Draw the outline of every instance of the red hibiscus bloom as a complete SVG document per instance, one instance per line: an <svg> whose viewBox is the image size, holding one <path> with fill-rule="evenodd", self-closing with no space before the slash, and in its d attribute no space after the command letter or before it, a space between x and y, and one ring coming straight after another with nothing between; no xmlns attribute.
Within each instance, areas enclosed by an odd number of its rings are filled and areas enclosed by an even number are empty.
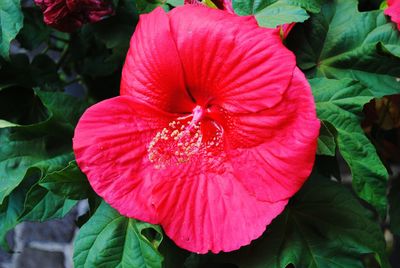
<svg viewBox="0 0 400 268"><path fill-rule="evenodd" d="M75 130L74 149L78 164L87 175L94 190L123 215L156 224L161 224L167 235L183 248L199 253L235 250L259 237L271 221L282 212L290 197L297 192L309 175L314 161L320 123L316 117L314 100L307 80L296 66L294 55L284 47L276 30L260 28L252 17L241 17L222 11L195 5L189 5L176 8L167 14L160 8L147 15L142 15L131 41L122 75L120 96L99 103L86 110Z"/></svg>
<svg viewBox="0 0 400 268"><path fill-rule="evenodd" d="M81 27L85 23L96 22L113 13L111 1L107 0L35 0L35 3L42 9L44 16L44 22L52 27L65 32L72 32Z"/></svg>
<svg viewBox="0 0 400 268"><path fill-rule="evenodd" d="M400 0L387 0L388 8L385 9L384 13L389 16L390 16L392 21L397 24L398 29L400 30Z"/></svg>

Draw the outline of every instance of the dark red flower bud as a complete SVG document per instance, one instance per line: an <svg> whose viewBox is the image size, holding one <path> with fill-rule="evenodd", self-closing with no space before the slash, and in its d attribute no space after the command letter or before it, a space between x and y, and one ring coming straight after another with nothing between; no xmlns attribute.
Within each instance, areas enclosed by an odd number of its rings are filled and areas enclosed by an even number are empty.
<svg viewBox="0 0 400 268"><path fill-rule="evenodd" d="M44 16L44 22L54 28L64 32L72 32L86 23L96 22L114 13L113 8L110 0L35 0L35 3L42 9Z"/></svg>

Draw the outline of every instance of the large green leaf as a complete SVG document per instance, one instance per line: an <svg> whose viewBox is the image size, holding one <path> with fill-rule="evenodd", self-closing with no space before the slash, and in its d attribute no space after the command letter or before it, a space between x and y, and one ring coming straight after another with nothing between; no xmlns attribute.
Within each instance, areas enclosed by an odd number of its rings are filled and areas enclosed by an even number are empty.
<svg viewBox="0 0 400 268"><path fill-rule="evenodd" d="M293 6L297 6L311 12L320 12L321 3L325 0L232 0L233 7L235 11L238 15L249 15L256 14L260 12L269 6L275 3L279 3Z"/></svg>
<svg viewBox="0 0 400 268"><path fill-rule="evenodd" d="M60 170L55 171L47 174L40 180L39 184L45 188L58 195L65 198L77 200L83 199L87 198L92 190L85 175L81 172L77 165L75 161L71 162L65 167Z"/></svg>
<svg viewBox="0 0 400 268"><path fill-rule="evenodd" d="M165 2L173 6L179 6L184 5L184 0L168 0Z"/></svg>
<svg viewBox="0 0 400 268"><path fill-rule="evenodd" d="M39 168L43 174L53 171L67 165L69 161L73 160L72 147L71 143L74 127L79 117L82 113L86 106L74 98L62 93L36 92L47 111L48 118L36 124L30 125L22 125L0 129L0 142L2 145L0 148L0 182L2 186L0 189L0 205L5 197L11 193L23 179L26 173L29 168Z"/></svg>
<svg viewBox="0 0 400 268"><path fill-rule="evenodd" d="M1 185L0 194L0 205L4 200L4 198L8 196L14 188L15 189L28 173L29 169L38 169L42 175L47 172L51 172L67 165L73 158L72 152L65 152L65 146L70 146L64 139L60 138L60 144L55 144L57 136L34 137L42 133L35 133L32 128L15 127L11 129L4 129L0 130L0 141L2 145L0 149L0 181ZM53 146L52 149L48 147Z"/></svg>
<svg viewBox="0 0 400 268"><path fill-rule="evenodd" d="M24 139L14 138L14 133L8 129L0 129L0 142L2 145L0 148L0 181L1 185L0 192L0 205L9 194L15 189L22 180L27 172L28 168L41 161L47 157L45 149L45 140L41 138L35 138L23 140Z"/></svg>
<svg viewBox="0 0 400 268"><path fill-rule="evenodd" d="M321 11L321 6L324 1L327 1L325 0L284 0L291 4L299 6L310 12L315 13L317 13Z"/></svg>
<svg viewBox="0 0 400 268"><path fill-rule="evenodd" d="M7 0L5 1L0 1L0 56L7 59L9 58L10 43L16 36L23 25L23 13L22 15L20 0Z"/></svg>
<svg viewBox="0 0 400 268"><path fill-rule="evenodd" d="M0 212L0 246L5 250L9 250L9 247L5 238L8 231L12 229L20 222L19 218L24 208L25 198L27 193L39 176L36 172L36 170L30 170L26 176L25 180L7 197L6 202L3 203L1 207L3 208Z"/></svg>
<svg viewBox="0 0 400 268"><path fill-rule="evenodd" d="M327 122L322 122L319 135L318 142L317 154L321 155L334 156L336 152L335 134L336 132L331 124Z"/></svg>
<svg viewBox="0 0 400 268"><path fill-rule="evenodd" d="M297 22L303 22L309 18L309 16L305 10L298 6L286 3L282 1L277 1L279 2L274 3L263 9L255 14L255 17L259 25L264 27L273 28L277 27L279 25L283 25L288 23Z"/></svg>
<svg viewBox="0 0 400 268"><path fill-rule="evenodd" d="M29 191L25 197L24 208L19 216L19 221L38 221L42 222L48 220L60 218L64 217L72 208L76 205L77 201L64 198L54 194L46 189L42 187L37 184L35 184Z"/></svg>
<svg viewBox="0 0 400 268"><path fill-rule="evenodd" d="M75 205L77 201L68 199L55 195L44 188L40 187L37 182L42 175L42 171L38 168L29 168L20 185L15 189L11 193L3 204L4 210L0 212L0 246L7 250L8 248L5 237L8 231L15 227L19 223L23 221L43 221L60 218L64 217Z"/></svg>
<svg viewBox="0 0 400 268"><path fill-rule="evenodd" d="M240 15L254 15L260 26L275 28L276 26L294 22L303 22L309 18L309 16L306 11L313 12L320 12L320 9L322 0L254 0L250 1L246 0L233 0L232 2L235 12Z"/></svg>
<svg viewBox="0 0 400 268"><path fill-rule="evenodd" d="M312 88L316 103L318 116L321 120L326 121L332 125L336 131L336 141L340 152L350 168L353 176L353 188L360 197L375 206L382 216L386 214L386 192L388 175L386 169L379 158L374 147L364 133L360 125L360 114L364 105L373 97L370 91L363 85L359 82L348 80L338 80L322 78L318 78L309 80Z"/></svg>
<svg viewBox="0 0 400 268"><path fill-rule="evenodd" d="M305 24L297 26L288 39L288 45L296 54L299 66L306 72L309 78L316 77L324 77L341 79L345 77L359 81L368 86L372 93L378 97L385 95L400 93L400 84L397 80L400 75L400 34L380 10L365 12L359 12L357 8L358 1L354 0L333 0L325 2L319 14L313 14Z"/></svg>
<svg viewBox="0 0 400 268"><path fill-rule="evenodd" d="M74 263L76 268L96 267L100 268L117 267L125 268L149 267L154 268L161 267L163 259L157 249L162 240L162 233L159 227L122 216L107 204L103 202L89 221L80 230L74 244ZM148 231L155 232L155 238L151 239L144 234Z"/></svg>
<svg viewBox="0 0 400 268"><path fill-rule="evenodd" d="M192 256L203 260L197 261L198 267L219 267L217 263L235 264L239 267L254 268L284 268L291 264L298 268L349 268L363 268L362 257L366 254L374 254L381 267L390 267L385 251L385 241L379 224L370 219L370 214L346 188L339 184L322 178L318 178L307 182L297 195L292 199L283 213L268 226L267 230L261 238L236 252L226 254L202 256ZM197 267L192 265L186 267Z"/></svg>

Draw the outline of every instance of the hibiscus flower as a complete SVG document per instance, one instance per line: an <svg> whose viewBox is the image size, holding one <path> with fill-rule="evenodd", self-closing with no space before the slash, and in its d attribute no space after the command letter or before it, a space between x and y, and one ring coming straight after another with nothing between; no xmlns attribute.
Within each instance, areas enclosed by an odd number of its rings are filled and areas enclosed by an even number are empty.
<svg viewBox="0 0 400 268"><path fill-rule="evenodd" d="M388 8L385 9L384 13L389 16L390 16L392 21L397 24L398 29L400 30L400 0L387 0Z"/></svg>
<svg viewBox="0 0 400 268"><path fill-rule="evenodd" d="M290 197L296 193L310 174L314 162L320 123L316 116L315 105L308 82L296 65L294 55L284 47L277 31L258 27L253 17L241 17L219 10L196 5L187 5L173 9L168 15L161 8L141 17L131 41L122 75L120 96L95 104L84 113L76 128L73 143L77 161L95 191L123 215L162 226L168 236L180 247L197 253L232 251L261 236L270 222L283 211Z"/></svg>
<svg viewBox="0 0 400 268"><path fill-rule="evenodd" d="M110 0L35 0L36 5L40 7L43 12L44 17L44 21L47 25L64 32L72 32L81 27L85 23L89 23L96 22L113 13L113 8Z"/></svg>

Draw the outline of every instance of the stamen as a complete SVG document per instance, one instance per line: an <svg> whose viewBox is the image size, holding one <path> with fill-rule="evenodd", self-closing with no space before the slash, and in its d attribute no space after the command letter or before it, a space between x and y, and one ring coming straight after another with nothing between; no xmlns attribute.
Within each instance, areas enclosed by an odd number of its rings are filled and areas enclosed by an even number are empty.
<svg viewBox="0 0 400 268"><path fill-rule="evenodd" d="M199 106L194 108L191 121L187 120L190 118L179 118L176 120L169 123L168 127L157 133L148 146L148 156L150 161L154 164L157 169L162 169L171 166L176 166L191 161L211 161L222 152L222 129L213 127L215 129L213 132L214 136L211 140L208 134L206 139L202 132L202 121L206 112Z"/></svg>

